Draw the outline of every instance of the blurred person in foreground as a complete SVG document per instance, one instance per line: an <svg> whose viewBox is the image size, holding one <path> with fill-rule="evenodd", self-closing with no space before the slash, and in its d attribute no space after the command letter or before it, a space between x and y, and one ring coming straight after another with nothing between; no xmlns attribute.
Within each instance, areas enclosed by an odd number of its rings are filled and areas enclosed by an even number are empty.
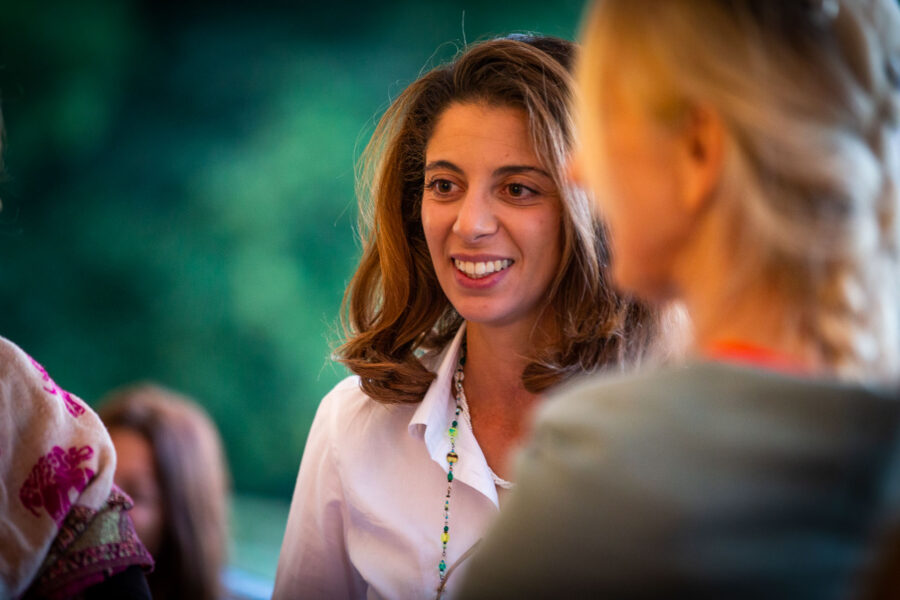
<svg viewBox="0 0 900 600"><path fill-rule="evenodd" d="M0 599L21 598L75 599L118 598L150 599L144 572L152 567L152 559L139 540L127 511L132 503L113 483L116 455L109 436L96 414L81 400L58 386L43 367L11 342L0 337Z"/></svg>
<svg viewBox="0 0 900 600"><path fill-rule="evenodd" d="M133 519L139 535L156 561L155 571L147 577L153 597L158 600L214 600L223 596L220 581L227 550L227 511L226 500L228 476L218 431L204 410L189 398L154 384L139 384L115 390L102 400L98 413L107 427L119 458L114 481L134 499Z"/></svg>
<svg viewBox="0 0 900 600"><path fill-rule="evenodd" d="M132 503L112 482L116 463L115 451L101 420L83 401L59 387L41 365L9 340L0 337L0 600L14 598L63 600L78 599L150 599L144 572L152 567L152 558L138 539L128 513Z"/></svg>
<svg viewBox="0 0 900 600"><path fill-rule="evenodd" d="M311 429L299 473L276 576L275 598L427 598L442 593L514 489L507 462L544 390L584 371L625 371L647 357L658 326L656 312L611 290L606 267L607 252L601 225L592 215L587 195L567 183L565 173L573 138L568 103L574 45L566 40L533 36L485 41L465 49L453 62L433 69L411 84L385 112L365 153L360 193L364 239L362 259L347 292L350 331L337 356L355 375L338 384L322 401Z"/></svg>
<svg viewBox="0 0 900 600"><path fill-rule="evenodd" d="M897 518L900 465L898 250L900 246L900 10L894 0L601 0L592 7L584 27L584 52L579 64L581 153L573 174L592 188L610 228L614 278L620 286L650 301L684 300L694 325L696 359L681 368L580 383L545 404L518 468L519 488L471 564L460 598L552 597L845 598L867 592L879 598L876 568L882 537Z"/></svg>

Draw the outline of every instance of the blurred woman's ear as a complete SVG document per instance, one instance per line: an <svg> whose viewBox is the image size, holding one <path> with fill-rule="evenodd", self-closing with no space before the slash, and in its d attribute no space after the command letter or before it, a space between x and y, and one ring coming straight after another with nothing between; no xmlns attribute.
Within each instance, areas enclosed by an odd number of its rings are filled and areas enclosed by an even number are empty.
<svg viewBox="0 0 900 600"><path fill-rule="evenodd" d="M681 194L682 208L689 214L698 214L704 210L711 200L718 186L723 171L725 135L724 126L719 115L709 107L695 106L688 111L683 125L681 149L678 159L681 164L682 179L681 184Z"/></svg>

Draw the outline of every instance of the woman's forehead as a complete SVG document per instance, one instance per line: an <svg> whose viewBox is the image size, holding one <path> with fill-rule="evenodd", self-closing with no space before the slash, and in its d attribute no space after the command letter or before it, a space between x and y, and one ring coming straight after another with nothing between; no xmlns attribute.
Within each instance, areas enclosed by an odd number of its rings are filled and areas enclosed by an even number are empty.
<svg viewBox="0 0 900 600"><path fill-rule="evenodd" d="M461 103L451 105L439 118L425 150L427 164L439 160L450 160L471 164L517 164L540 168L546 168L534 147L534 138L531 132L528 115L524 109L504 106L493 106L482 103Z"/></svg>

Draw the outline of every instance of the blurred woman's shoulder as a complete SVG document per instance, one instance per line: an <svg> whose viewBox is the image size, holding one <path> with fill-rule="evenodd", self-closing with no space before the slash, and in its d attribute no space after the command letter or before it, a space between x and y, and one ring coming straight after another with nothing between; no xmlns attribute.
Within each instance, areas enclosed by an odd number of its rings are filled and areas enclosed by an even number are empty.
<svg viewBox="0 0 900 600"><path fill-rule="evenodd" d="M93 411L80 399L58 385L41 363L40 363L16 344L8 339L0 336L0 396L0 402L22 403L26 397L32 401L43 401L58 405L73 417L80 417L85 414L93 415Z"/></svg>
<svg viewBox="0 0 900 600"><path fill-rule="evenodd" d="M7 338L0 336L0 378L5 380L9 377L28 377L34 375L38 367L35 367L36 361L19 346Z"/></svg>
<svg viewBox="0 0 900 600"><path fill-rule="evenodd" d="M580 427L588 427L586 420L639 420L644 428L658 421L660 426L668 428L679 418L692 419L699 410L704 413L703 420L732 413L736 418L747 419L754 413L774 416L781 412L814 414L821 420L823 411L845 416L848 411L900 414L900 388L896 385L865 385L858 383L807 377L798 373L781 373L742 365L707 361L697 361L628 374L594 375L581 378L559 388L539 411L538 419L542 422L567 423Z"/></svg>

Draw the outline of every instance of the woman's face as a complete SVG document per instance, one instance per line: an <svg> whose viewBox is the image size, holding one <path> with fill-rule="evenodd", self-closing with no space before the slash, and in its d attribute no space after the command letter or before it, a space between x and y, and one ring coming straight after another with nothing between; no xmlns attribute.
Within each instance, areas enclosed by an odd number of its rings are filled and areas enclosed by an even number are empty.
<svg viewBox="0 0 900 600"><path fill-rule="evenodd" d="M152 556L156 556L159 550L163 531L163 516L162 495L156 474L157 468L152 449L148 441L140 434L124 427L112 427L109 432L117 455L117 465L114 478L116 484L134 500L134 507L129 513L135 526L137 534Z"/></svg>
<svg viewBox="0 0 900 600"><path fill-rule="evenodd" d="M682 140L673 130L660 124L648 114L639 101L624 92L620 80L612 75L594 86L591 82L580 82L586 92L580 107L579 122L582 130L583 147L577 158L573 173L578 183L588 186L594 194L602 217L608 224L613 255L612 265L613 275L618 285L646 299L664 300L674 293L674 272L679 250L691 228L690 218L682 209L681 197L684 186Z"/></svg>
<svg viewBox="0 0 900 600"><path fill-rule="evenodd" d="M426 148L425 184L422 202L422 223L432 261L442 289L459 314L469 322L495 326L534 323L559 266L561 254L561 213L559 193L546 166L542 164L534 152L525 111L508 107L498 107L477 103L457 103L450 106L439 118Z"/></svg>

